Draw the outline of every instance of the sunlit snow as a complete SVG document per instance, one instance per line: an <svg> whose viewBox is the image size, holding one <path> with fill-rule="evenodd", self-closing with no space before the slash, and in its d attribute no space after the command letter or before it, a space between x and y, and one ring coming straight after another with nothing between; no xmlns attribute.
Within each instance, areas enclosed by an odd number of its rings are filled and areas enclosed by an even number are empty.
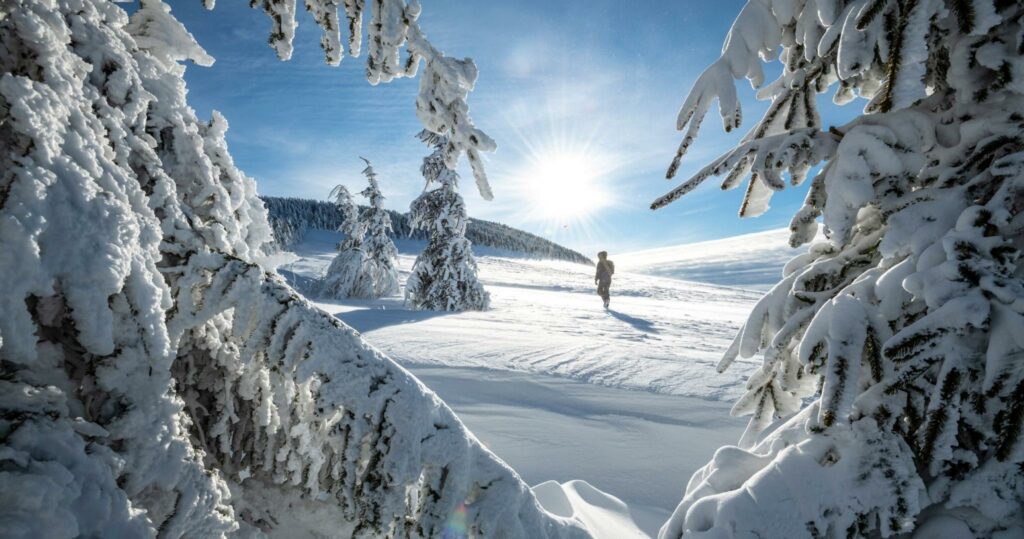
<svg viewBox="0 0 1024 539"><path fill-rule="evenodd" d="M448 313L405 309L399 296L378 300L314 301L362 333L368 341L404 365L441 396L484 443L515 468L528 483L582 481L627 504L639 528L652 536L668 515L690 475L711 456L717 447L737 441L745 421L727 415L731 402L743 392L743 382L756 363L742 361L722 375L713 368L759 295L745 290L621 272L613 284L611 309L605 312L593 288L593 267L565 262L532 260L483 249L478 251L481 278L492 296L492 309L480 312ZM300 289L323 272L330 261L340 234L313 230L295 250L298 256L278 269ZM604 508L587 507L578 496L585 490L577 483L557 497L549 483L540 499L570 497L578 514L606 522L614 535L629 527L604 496L597 496ZM405 277L421 242L398 241L400 270Z"/></svg>

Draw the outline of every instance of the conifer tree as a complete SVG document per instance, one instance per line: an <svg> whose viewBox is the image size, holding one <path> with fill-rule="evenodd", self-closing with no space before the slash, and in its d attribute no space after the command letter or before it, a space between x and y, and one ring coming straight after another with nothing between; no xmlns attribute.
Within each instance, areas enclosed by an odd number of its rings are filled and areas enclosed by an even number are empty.
<svg viewBox="0 0 1024 539"><path fill-rule="evenodd" d="M457 191L458 175L445 164L442 154L447 139L424 130L417 136L435 150L424 159L421 170L426 182L425 191L410 206L410 224L413 230L424 230L428 236L428 244L416 260L407 282L405 295L407 303L415 309L450 311L485 310L489 303L489 295L484 289L477 276L477 267L472 251L472 244L465 236L467 216L463 200Z"/></svg>
<svg viewBox="0 0 1024 539"><path fill-rule="evenodd" d="M359 211L346 186L338 184L329 194L344 218L338 230L345 235L338 247L338 253L332 261L326 273L316 284L313 291L316 296L339 299L348 298L375 298L375 292L371 262L363 247L366 226L360 218Z"/></svg>
<svg viewBox="0 0 1024 539"><path fill-rule="evenodd" d="M0 2L0 366L0 472L4 501L0 534L29 537L440 536L456 513L470 535L550 538L583 536L577 524L545 514L522 480L477 441L435 395L336 318L314 307L260 265L270 230L253 181L233 166L223 135L228 123L218 116L202 122L187 104L183 62L213 62L162 1L144 0L130 18L119 5L103 0L13 0Z"/></svg>
<svg viewBox="0 0 1024 539"><path fill-rule="evenodd" d="M1024 3L1007 1L967 0L750 0L736 19L719 59L701 75L679 113L677 126L687 131L667 175L673 177L715 98L727 131L739 126L741 115L733 78L747 77L769 103L766 114L735 147L652 204L656 209L693 190L711 176L724 175L723 189L736 188L747 178L740 216L764 213L772 193L802 182L816 166L804 204L791 221L793 247L812 241L822 219L827 242L815 244L787 265L782 280L757 305L718 368L724 369L737 357L763 359L732 412L752 417L738 447L723 448L690 480L684 499L660 534L667 539L689 534L744 536L766 531L782 537L887 537L916 530L926 538L940 532L959 537L1024 536L1024 288L1019 254L1024 223ZM834 86L836 103L865 98L865 113L843 126L824 128L816 110L816 96ZM782 74L764 87L761 59L781 58Z"/></svg>
<svg viewBox="0 0 1024 539"><path fill-rule="evenodd" d="M397 267L397 250L390 236L392 232L392 225L389 213L383 206L384 198L379 188L377 175L369 161L363 158L366 166L362 173L367 177L368 186L360 193L368 199L369 205L363 212L361 218L367 234L362 248L366 253L370 270L369 271L373 284L373 297L382 297L397 294L400 288Z"/></svg>

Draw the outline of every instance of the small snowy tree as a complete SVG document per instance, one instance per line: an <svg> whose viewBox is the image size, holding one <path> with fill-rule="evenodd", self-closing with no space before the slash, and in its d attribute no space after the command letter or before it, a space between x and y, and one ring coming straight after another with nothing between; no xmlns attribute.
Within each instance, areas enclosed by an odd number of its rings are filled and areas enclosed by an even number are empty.
<svg viewBox="0 0 1024 539"><path fill-rule="evenodd" d="M1019 260L1024 220L1024 3L998 0L750 0L736 19L719 59L701 75L679 113L677 126L687 131L667 175L672 178L712 102L717 98L727 132L740 124L740 107L732 78L747 77L756 88L763 83L761 60L781 55L782 73L776 81L760 88L758 97L770 100L769 110L738 145L652 205L661 208L715 175L725 175L723 189L735 188L748 177L740 215L764 213L772 193L802 182L811 168L821 165L791 226L794 247L813 240L821 216L828 242L816 244L786 265L782 281L758 303L720 365L723 370L737 357L763 357L733 413L752 417L739 446L723 448L691 479L682 502L660 534L667 539L687 534L784 537L891 536L916 530L923 537L1024 536L1024 288ZM865 114L842 126L823 129L815 106L816 95L836 85L835 102L865 98Z"/></svg>
<svg viewBox="0 0 1024 539"><path fill-rule="evenodd" d="M446 138L423 130L418 137L436 150L424 159L421 171L426 181L425 192L412 203L410 211L410 224L413 230L424 230L428 236L428 244L416 260L406 285L405 297L408 304L416 309L449 311L482 310L488 308L489 296L477 276L477 267L472 251L472 244L465 236L467 216L463 200L457 191L458 174L445 165L442 153L447 142ZM430 189L436 183L436 188Z"/></svg>
<svg viewBox="0 0 1024 539"><path fill-rule="evenodd" d="M363 246L368 260L369 274L373 284L373 297L382 297L397 294L400 289L397 266L397 250L391 237L392 227L389 213L383 206L384 198L379 188L377 176L370 162L363 158L367 165L363 172L367 178L368 186L360 193L368 199L369 205L363 212L361 218L367 233Z"/></svg>
<svg viewBox="0 0 1024 539"><path fill-rule="evenodd" d="M340 299L347 298L375 298L374 284L370 261L363 247L365 224L361 221L358 209L346 187L338 184L331 192L330 197L338 207L343 217L343 221L339 229L345 236L338 246L338 253L332 261L325 275L315 284L313 293L321 297Z"/></svg>

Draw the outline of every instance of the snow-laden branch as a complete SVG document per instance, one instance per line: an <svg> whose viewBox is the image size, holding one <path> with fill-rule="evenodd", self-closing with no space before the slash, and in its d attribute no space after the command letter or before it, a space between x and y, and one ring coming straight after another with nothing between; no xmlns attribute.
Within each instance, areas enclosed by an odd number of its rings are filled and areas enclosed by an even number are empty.
<svg viewBox="0 0 1024 539"><path fill-rule="evenodd" d="M371 21L366 28L368 48L366 75L370 84L386 83L398 78L416 76L421 60L424 66L416 102L416 113L425 128L432 132L449 137L443 158L449 167L455 169L460 156L465 154L470 164L480 195L487 200L494 198L480 153L496 150L495 141L476 127L469 115L468 96L476 81L479 72L471 58L459 59L448 57L431 44L419 26L418 18L422 8L417 0L370 0ZM343 7L348 25L349 54L354 57L360 56L365 0L306 0L306 6L324 32L321 41L328 65L338 65L344 56L340 37L339 12ZM262 0L259 4L271 19L273 26L268 41L281 60L288 60L291 56L295 32L297 0ZM207 7L213 9L213 1L206 0ZM405 60L401 58L403 47L406 53Z"/></svg>
<svg viewBox="0 0 1024 539"><path fill-rule="evenodd" d="M1024 533L1024 309L1024 267L1019 263L1024 212L1024 5L983 0L750 0L732 27L721 58L698 79L681 112L678 127L689 129L669 173L673 175L712 101L717 98L728 130L739 118L732 78L746 77L758 86L760 70L750 66L781 47L782 74L756 94L771 101L765 115L737 145L654 203L655 208L673 202L712 176L724 175L723 189L735 188L749 176L740 216L759 215L787 172L796 185L817 165L803 205L792 218L790 244L795 247L815 239L821 219L828 242L814 244L787 264L780 281L757 305L718 366L723 371L738 358L761 360L732 412L752 417L737 447L724 447L690 481L684 498L661 532L662 537L772 534L787 537L933 535L984 537ZM865 114L842 126L822 130L815 108L816 96L834 85L840 105L858 96L866 100Z"/></svg>
<svg viewBox="0 0 1024 539"><path fill-rule="evenodd" d="M170 273L181 275L174 280L176 311L168 326L185 357L176 363L173 371L187 406L194 402L191 418L193 436L216 463L216 469L243 487L237 505L253 513L248 518L273 527L273 518L281 518L276 499L252 494L271 487L295 491L317 514L305 530L279 530L290 534L319 533L327 535L436 537L442 535L456 513L465 512L467 531L473 535L543 538L584 536L579 528L545 513L516 474L481 445L437 397L403 369L363 342L355 331L298 296L280 278L242 260L217 254L195 255Z"/></svg>

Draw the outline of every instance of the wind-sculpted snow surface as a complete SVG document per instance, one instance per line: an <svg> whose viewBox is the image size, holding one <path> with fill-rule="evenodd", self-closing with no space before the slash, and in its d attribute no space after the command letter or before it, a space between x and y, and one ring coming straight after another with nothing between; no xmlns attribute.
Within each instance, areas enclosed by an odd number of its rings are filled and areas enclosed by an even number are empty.
<svg viewBox="0 0 1024 539"><path fill-rule="evenodd" d="M766 115L737 146L652 205L666 205L712 176L726 175L723 188L733 188L749 177L740 215L756 215L766 210L771 193L785 188L784 175L798 185L812 167L822 166L811 183L804 206L792 219L792 246L812 241L821 217L828 242L816 243L785 266L782 280L757 305L718 368L725 369L737 358L762 357L733 413L753 416L738 448L725 448L690 482L686 497L662 532L663 537L760 534L771 536L892 536L917 530L926 536L943 527L950 536L1024 536L1024 287L1019 263L1024 203L1024 6L1020 2L859 0L750 0L736 19L720 58L701 76L679 114L678 127L689 129L668 174L672 177L712 101L718 99L726 129L738 126L740 114L732 78L746 77L757 87L764 81L759 58L774 59L781 47L782 75L758 93L771 102ZM838 82L835 100L841 104L858 95L867 99L866 114L843 126L822 130L814 107L816 96Z"/></svg>
<svg viewBox="0 0 1024 539"><path fill-rule="evenodd" d="M271 234L254 183L233 165L223 138L228 123L215 113L212 122L200 122L186 103L182 60L211 61L163 3L146 0L130 20L118 5L100 0L22 0L0 3L0 431L0 529L10 537L213 537L260 530L269 535L436 536L456 514L474 535L564 538L583 534L577 524L544 513L516 474L478 444L444 404L409 374L365 344L355 332L299 299L286 284L259 267Z"/></svg>
<svg viewBox="0 0 1024 539"><path fill-rule="evenodd" d="M743 381L736 379L736 373L751 373L758 367L758 361L740 359L730 373L716 373L713 369L759 296L754 292L618 271L612 289L612 309L606 312L594 290L593 268L568 262L531 260L482 254L477 258L480 282L489 290L491 306L486 311L420 311L396 298L372 301L315 299L316 306L341 318L398 363L408 367L433 366L519 371L562 377L612 387L714 400L733 400L744 393ZM296 250L296 259L280 269L300 291L330 264L338 234L313 233ZM410 276L424 242L399 242L399 261L402 274Z"/></svg>

